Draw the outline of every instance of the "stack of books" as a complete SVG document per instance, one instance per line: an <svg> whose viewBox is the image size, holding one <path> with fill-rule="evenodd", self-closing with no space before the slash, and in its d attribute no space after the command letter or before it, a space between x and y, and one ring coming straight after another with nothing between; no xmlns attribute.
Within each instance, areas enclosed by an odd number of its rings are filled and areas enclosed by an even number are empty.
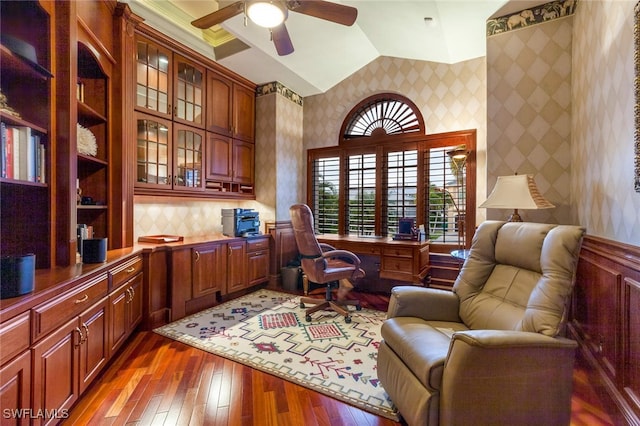
<svg viewBox="0 0 640 426"><path fill-rule="evenodd" d="M45 171L46 159L46 150L45 145L41 142L39 133L33 132L31 128L24 126L13 126L0 121L0 135L1 139L0 150L0 177L5 178L33 182L46 183Z"/></svg>

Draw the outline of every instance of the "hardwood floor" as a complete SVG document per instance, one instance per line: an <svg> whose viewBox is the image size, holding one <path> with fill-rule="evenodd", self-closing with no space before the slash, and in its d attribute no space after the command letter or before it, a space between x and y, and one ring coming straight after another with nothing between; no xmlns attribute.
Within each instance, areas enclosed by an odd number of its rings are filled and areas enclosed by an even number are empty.
<svg viewBox="0 0 640 426"><path fill-rule="evenodd" d="M147 331L135 334L124 349L72 409L65 424L72 425L319 425L403 425L369 413L300 386ZM607 413L608 402L601 388L588 382L586 364L578 357L574 378L574 394L572 400L572 426L623 425L614 413ZM355 296L368 308L386 310L388 296L359 293Z"/></svg>

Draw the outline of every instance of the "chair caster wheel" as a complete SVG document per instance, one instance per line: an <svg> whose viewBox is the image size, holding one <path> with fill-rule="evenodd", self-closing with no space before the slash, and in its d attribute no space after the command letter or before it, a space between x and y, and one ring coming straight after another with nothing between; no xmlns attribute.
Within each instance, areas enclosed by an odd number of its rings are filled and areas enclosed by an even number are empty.
<svg viewBox="0 0 640 426"><path fill-rule="evenodd" d="M304 309L305 308L305 304L301 302L300 301L299 307Z"/></svg>
<svg viewBox="0 0 640 426"><path fill-rule="evenodd" d="M310 315L306 315L305 318L305 319L307 322L311 322L312 319Z"/></svg>
<svg viewBox="0 0 640 426"><path fill-rule="evenodd" d="M345 323L349 324L349 322L350 324L352 320L350 316L346 316L345 319Z"/></svg>
<svg viewBox="0 0 640 426"><path fill-rule="evenodd" d="M360 305L356 305L356 311L360 311L362 310L362 306Z"/></svg>

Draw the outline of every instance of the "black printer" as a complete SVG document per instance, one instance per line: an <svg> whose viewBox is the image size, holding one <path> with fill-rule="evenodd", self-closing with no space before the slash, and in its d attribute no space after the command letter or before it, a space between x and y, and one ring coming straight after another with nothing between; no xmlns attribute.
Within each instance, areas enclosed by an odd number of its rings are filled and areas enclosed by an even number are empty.
<svg viewBox="0 0 640 426"><path fill-rule="evenodd" d="M222 213L222 219L223 233L225 236L238 237L246 237L260 234L260 226L259 213L251 209L233 208L235 209L221 209Z"/></svg>

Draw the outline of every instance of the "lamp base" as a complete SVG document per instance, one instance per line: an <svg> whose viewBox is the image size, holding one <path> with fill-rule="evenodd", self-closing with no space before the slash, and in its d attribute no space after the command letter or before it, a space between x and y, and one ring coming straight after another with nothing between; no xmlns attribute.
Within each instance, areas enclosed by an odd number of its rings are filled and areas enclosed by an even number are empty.
<svg viewBox="0 0 640 426"><path fill-rule="evenodd" d="M514 210L513 214L510 215L508 219L508 222L523 222L522 218L521 217L518 212L518 209L514 209Z"/></svg>

